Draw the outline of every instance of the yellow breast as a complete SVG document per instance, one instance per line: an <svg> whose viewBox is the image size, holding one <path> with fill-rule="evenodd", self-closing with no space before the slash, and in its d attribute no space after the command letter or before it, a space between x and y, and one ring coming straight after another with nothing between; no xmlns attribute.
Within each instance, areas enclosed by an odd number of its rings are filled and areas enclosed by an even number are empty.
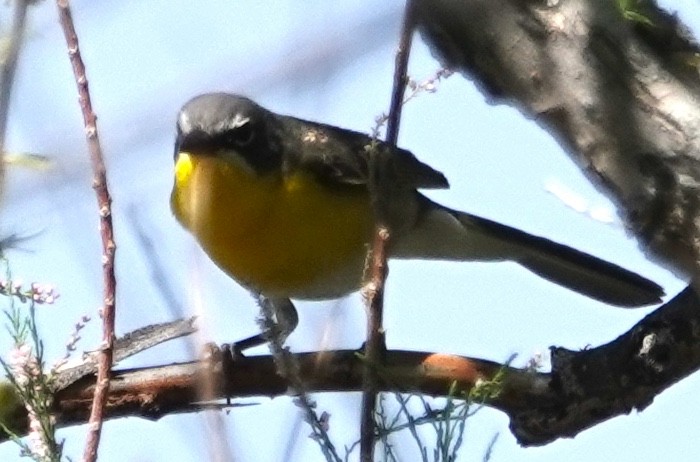
<svg viewBox="0 0 700 462"><path fill-rule="evenodd" d="M246 168L213 156L192 156L181 152L176 163L174 188L171 197L171 207L176 217L197 239L205 251L219 267L242 284L270 296L317 299L339 297L360 287L366 249L374 225L367 191L337 191L319 184L308 174L299 173L284 177L276 175L260 176Z"/></svg>

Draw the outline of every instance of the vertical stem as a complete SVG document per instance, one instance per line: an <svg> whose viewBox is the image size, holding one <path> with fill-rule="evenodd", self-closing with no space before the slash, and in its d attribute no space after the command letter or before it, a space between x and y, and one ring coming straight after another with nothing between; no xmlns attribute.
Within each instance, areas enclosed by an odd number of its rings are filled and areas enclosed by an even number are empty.
<svg viewBox="0 0 700 462"><path fill-rule="evenodd" d="M375 367L380 365L383 353L386 348L383 325L383 307L385 282L388 274L387 255L386 250L391 231L385 219L386 196L381 192L388 190L381 185L382 158L379 149L372 150L370 160L370 188L376 223L375 236L373 241L369 290L367 290L367 340L365 344L365 370L364 374L361 416L360 461L365 462L372 462L376 437L374 415L377 399L378 379ZM415 11L412 0L407 0L399 45L396 55L393 88L388 120L386 140L389 148L395 147L398 137L402 105L407 79L407 69L415 20Z"/></svg>
<svg viewBox="0 0 700 462"><path fill-rule="evenodd" d="M95 461L100 440L104 409L109 389L110 372L113 360L113 346L115 335L115 302L116 280L114 270L115 245L112 222L111 199L107 184L105 167L96 124L96 116L92 108L85 68L80 54L78 41L68 0L57 0L59 18L67 44L69 56L76 81L93 173L93 188L96 193L98 205L102 243L103 282L104 304L102 309L103 329L103 340L99 357L97 377L88 429L88 436L83 457L83 461Z"/></svg>

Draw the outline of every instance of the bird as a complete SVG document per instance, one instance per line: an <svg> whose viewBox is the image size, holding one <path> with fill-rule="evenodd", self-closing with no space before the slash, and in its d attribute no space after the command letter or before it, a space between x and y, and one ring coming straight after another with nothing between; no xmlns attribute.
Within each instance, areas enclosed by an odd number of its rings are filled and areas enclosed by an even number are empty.
<svg viewBox="0 0 700 462"><path fill-rule="evenodd" d="M179 223L190 232L215 264L238 283L252 291L269 297L308 300L335 299L360 289L366 265L366 257L375 228L370 181L370 159L376 163L376 179L384 206L383 218L389 230L388 257L394 259L465 261L512 261L548 280L603 303L623 307L637 307L660 303L664 292L658 284L619 266L567 246L482 217L446 207L428 198L418 190L449 188L445 175L417 159L410 151L393 146L356 131L275 113L240 95L220 92L199 95L186 102L177 116L174 156L174 181L170 199L171 210Z"/></svg>

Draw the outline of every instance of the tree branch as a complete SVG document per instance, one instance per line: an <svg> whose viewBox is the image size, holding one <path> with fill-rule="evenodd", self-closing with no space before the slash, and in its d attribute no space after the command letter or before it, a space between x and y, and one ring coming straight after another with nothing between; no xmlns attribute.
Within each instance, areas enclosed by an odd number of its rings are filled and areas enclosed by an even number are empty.
<svg viewBox="0 0 700 462"><path fill-rule="evenodd" d="M484 380L493 380L501 371L500 394L484 403L508 414L512 431L522 445L542 445L563 437L572 437L584 430L613 417L646 408L657 394L700 368L700 329L691 327L700 325L700 304L694 290L686 289L663 307L649 315L622 336L600 347L580 351L552 348L552 371L547 373L515 368L486 360L430 352L388 351L378 369L378 390L420 393L433 396L447 396L452 386L456 385L455 397L468 392ZM287 381L278 375L273 355L233 358L225 354L212 354L210 360L113 372L105 414L108 419L130 416L155 419L171 414L223 408L222 404L202 403L199 390L202 373L212 377L212 396L219 399L258 396L271 397L285 395L289 389ZM354 349L296 354L296 358L308 392L343 391L362 391L365 364ZM61 426L80 424L87 420L95 386L94 374L62 382L59 374L58 383L70 383L66 388L57 391L54 404L58 422ZM190 331L187 322L178 324L176 336ZM22 428L27 422L9 422L10 428Z"/></svg>
<svg viewBox="0 0 700 462"><path fill-rule="evenodd" d="M695 55L699 49L676 18L657 8L653 1L635 2L639 7L634 21L611 0L528 1L514 0L418 0L418 29L447 66L459 70L473 80L495 102L512 105L547 129L572 156L592 180L616 200L626 223L650 254L662 260L681 276L700 275L700 107L700 80Z"/></svg>
<svg viewBox="0 0 700 462"><path fill-rule="evenodd" d="M387 196L386 191L390 186L380 173L387 169L382 164L384 155L375 147L370 153L370 176L369 187L375 219L374 237L368 260L370 264L368 284L364 288L363 293L366 297L367 317L367 339L365 345L365 374L361 410L360 461L365 462L373 462L376 437L375 411L377 400L377 374L376 367L381 364L386 346L383 323L384 295L385 284L388 276L387 248L393 230L388 226ZM406 0L401 34L396 54L392 94L387 122L386 141L390 148L395 147L398 139L402 108L407 81L407 71L413 37L415 30L415 18L413 0Z"/></svg>
<svg viewBox="0 0 700 462"><path fill-rule="evenodd" d="M101 312L103 323L103 338L98 363L98 382L91 407L92 411L85 450L83 457L84 461L96 461L102 426L103 410L109 391L109 376L113 361L113 349L115 334L116 302L116 280L114 267L116 247L112 222L111 197L107 183L106 170L97 128L97 118L92 107L85 67L80 53L78 40L68 0L57 0L59 19L68 49L69 57L75 77L93 173L93 187L96 193L99 212L99 227L102 241L103 291L103 306Z"/></svg>
<svg viewBox="0 0 700 462"><path fill-rule="evenodd" d="M623 12L618 1L584 0L525 2L518 0L417 0L419 30L446 65L466 74L496 103L511 104L551 133L593 181L616 200L626 225L638 237L645 251L684 278L690 277L695 290L700 286L700 83L697 55L700 49L677 18L659 9L653 1L630 2L637 10ZM559 348L553 348L553 370L550 385L560 389L545 402L531 401L531 408L511 415L511 428L522 444L544 444L562 436L571 436L611 416L646 407L656 394L698 369L700 303L692 289L688 289L639 323L636 327L605 347L575 353Z"/></svg>

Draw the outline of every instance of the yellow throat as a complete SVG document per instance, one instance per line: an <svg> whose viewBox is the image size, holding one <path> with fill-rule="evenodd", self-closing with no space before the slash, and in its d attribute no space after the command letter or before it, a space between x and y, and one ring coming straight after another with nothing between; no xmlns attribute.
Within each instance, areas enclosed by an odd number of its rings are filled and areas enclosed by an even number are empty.
<svg viewBox="0 0 700 462"><path fill-rule="evenodd" d="M373 227L373 216L367 192L364 188L354 191L330 189L316 182L312 176L304 172L296 172L285 176L275 173L262 176L243 166L219 156L197 156L180 152L175 165L175 180L171 198L171 209L180 223L194 235L211 259L224 271L244 286L271 296L314 299L335 298L360 288L366 251Z"/></svg>

